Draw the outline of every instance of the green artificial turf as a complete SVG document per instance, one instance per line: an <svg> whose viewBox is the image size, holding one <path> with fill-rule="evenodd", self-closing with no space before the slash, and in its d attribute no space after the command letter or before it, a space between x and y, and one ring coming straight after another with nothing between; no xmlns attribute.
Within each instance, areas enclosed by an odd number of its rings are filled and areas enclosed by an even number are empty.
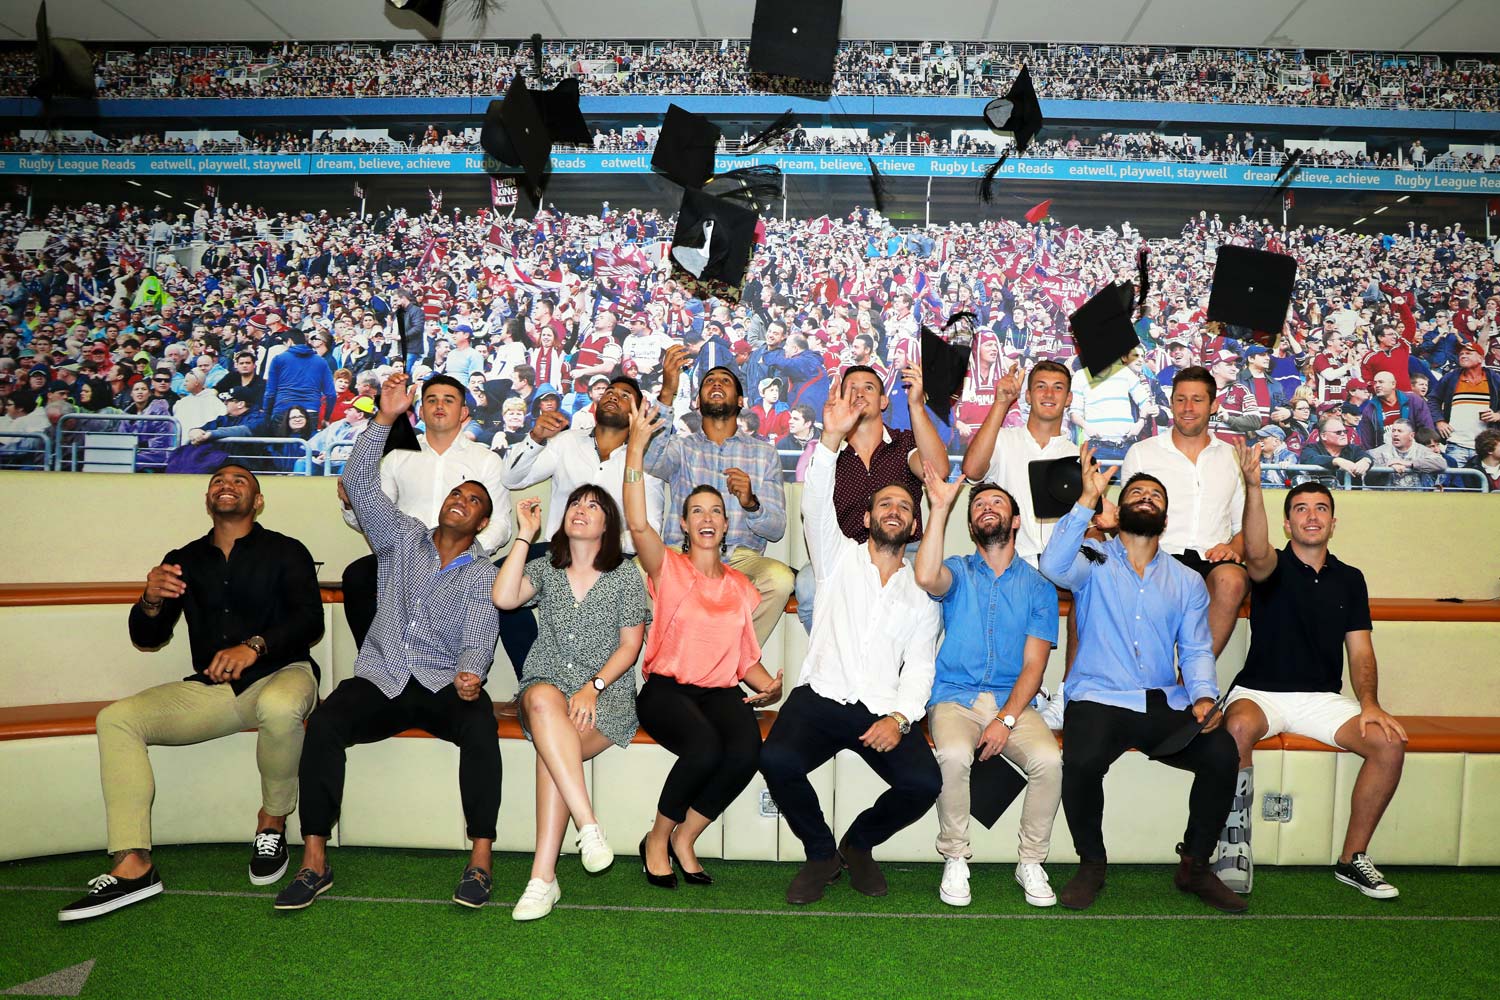
<svg viewBox="0 0 1500 1000"><path fill-rule="evenodd" d="M561 861L562 906L542 922L517 925L508 914L528 875L529 857L497 855L495 905L474 913L446 902L465 860L455 853L344 848L334 851L335 885L329 897L300 913L275 913L269 904L277 888L256 889L245 878L248 849L237 845L161 848L156 857L169 891L161 897L93 921L60 926L54 914L102 867L102 855L78 855L0 865L0 991L89 959L97 960L82 996L103 998L458 997L468 998L917 997L1468 997L1500 997L1500 870L1387 869L1403 893L1396 901L1371 901L1333 880L1329 868L1258 869L1250 919L1220 916L1173 889L1166 866L1116 866L1097 905L1083 915L1027 907L1007 865L973 865L974 905L957 911L936 899L940 865L887 863L891 894L876 900L857 895L841 880L818 905L793 909L781 899L794 864L705 861L720 884L665 891L646 886L634 857L623 856L601 877L586 876L573 856ZM1048 866L1057 887L1072 874L1071 864ZM1388 921L1344 920L1344 916L1414 918Z"/></svg>

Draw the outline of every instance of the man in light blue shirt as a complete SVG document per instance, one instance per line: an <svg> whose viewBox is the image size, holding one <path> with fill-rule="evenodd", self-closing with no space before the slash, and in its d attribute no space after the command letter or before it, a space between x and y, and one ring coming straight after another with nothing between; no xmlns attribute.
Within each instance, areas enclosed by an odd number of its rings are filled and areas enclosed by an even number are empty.
<svg viewBox="0 0 1500 1000"><path fill-rule="evenodd" d="M1058 634L1058 595L1053 585L1015 553L1021 519L1016 497L994 482L975 483L968 497L968 531L977 548L972 554L943 559L943 539L948 519L964 480L947 483L930 464L923 464L930 509L929 522L913 567L918 585L942 605L945 633L937 658L929 709L929 728L944 783L938 801L939 834L936 846L945 863L939 898L953 907L969 905L970 771L977 753L982 762L1001 754L1027 775L1027 785L1019 830L1020 850L1015 876L1029 904L1044 908L1057 903L1044 868L1062 789L1061 756L1053 733L1031 705Z"/></svg>
<svg viewBox="0 0 1500 1000"><path fill-rule="evenodd" d="M1193 773L1188 824L1178 851L1181 860L1173 882L1224 912L1243 912L1249 905L1214 876L1207 864L1233 800L1238 764L1236 744L1213 716L1218 690L1208 617L1208 593L1201 576L1158 549L1167 521L1168 495L1162 483L1148 473L1137 473L1124 484L1119 497L1119 535L1104 544L1083 538L1110 475L1100 470L1088 443L1080 448L1084 487L1076 505L1058 524L1038 564L1042 574L1074 594L1079 650L1067 678L1064 735L1063 805L1081 863L1078 872L1058 896L1065 907L1083 909L1091 905L1104 885L1107 859L1102 833L1103 779L1111 764L1131 747L1149 752L1189 726L1209 722L1183 749L1161 755L1159 761Z"/></svg>

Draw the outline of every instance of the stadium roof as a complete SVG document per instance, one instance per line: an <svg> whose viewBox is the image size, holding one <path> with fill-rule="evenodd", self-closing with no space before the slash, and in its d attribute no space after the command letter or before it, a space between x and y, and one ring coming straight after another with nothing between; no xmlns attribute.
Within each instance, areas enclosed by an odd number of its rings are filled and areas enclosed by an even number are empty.
<svg viewBox="0 0 1500 1000"><path fill-rule="evenodd" d="M872 39L925 39L940 25L944 38L1180 45L1476 52L1500 52L1500 17L1495 17L1495 0L1255 0L1059 0L1044 5L1007 0L928 0L920 5L883 0L846 0L842 37ZM165 42L252 40L345 41L351 39L399 41L437 37L414 14L390 9L382 0L105 0L49 0L49 21L55 34L95 41ZM485 22L471 18L472 0L448 0L442 39L523 38L538 31L549 38L655 39L749 37L753 5L749 0L636 0L610 4L592 0L504 0ZM37 0L0 0L0 40L32 39Z"/></svg>

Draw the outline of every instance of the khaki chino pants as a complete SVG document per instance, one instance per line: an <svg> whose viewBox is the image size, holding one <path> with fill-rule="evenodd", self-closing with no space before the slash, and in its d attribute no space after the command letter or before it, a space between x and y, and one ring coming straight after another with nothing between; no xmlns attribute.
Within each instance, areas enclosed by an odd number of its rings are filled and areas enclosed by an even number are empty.
<svg viewBox="0 0 1500 1000"><path fill-rule="evenodd" d="M944 782L937 803L940 830L935 846L943 858L966 859L971 857L969 833L970 813L970 772L982 730L999 714L994 695L985 692L971 707L947 701L934 706L929 714L929 729ZM1024 771L1029 781L1023 799L1019 836L1019 859L1024 863L1043 863L1047 858L1053 824L1061 802L1062 757L1055 737L1038 712L1028 706L1020 715L1001 754Z"/></svg>
<svg viewBox="0 0 1500 1000"><path fill-rule="evenodd" d="M317 702L317 684L308 661L288 664L235 695L230 685L182 681L160 685L113 703L99 713L96 725L110 852L151 848L151 810L155 788L147 747L154 745L193 745L252 728L258 728L257 764L262 780L262 808L271 816L286 816L296 809L299 765L304 735L303 723Z"/></svg>
<svg viewBox="0 0 1500 1000"><path fill-rule="evenodd" d="M778 623L785 614L785 605L793 590L795 575L787 564L762 555L747 547L739 546L731 550L726 561L727 565L745 575L760 593L761 601L753 613L752 618L758 641L763 648Z"/></svg>

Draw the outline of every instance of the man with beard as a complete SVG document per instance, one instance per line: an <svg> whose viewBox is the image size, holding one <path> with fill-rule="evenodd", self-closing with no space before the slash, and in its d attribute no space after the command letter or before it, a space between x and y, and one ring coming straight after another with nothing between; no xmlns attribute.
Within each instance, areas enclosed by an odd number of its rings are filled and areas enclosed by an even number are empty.
<svg viewBox="0 0 1500 1000"><path fill-rule="evenodd" d="M205 502L213 526L208 534L170 552L148 575L143 594L129 612L130 639L139 648L155 650L168 644L180 615L187 620L194 674L185 680L159 685L114 703L100 712L96 724L112 869L90 882L90 893L59 911L61 922L93 918L162 893L162 882L151 860L151 812L154 784L148 746L197 744L255 727L263 796L249 868L251 884L267 885L278 881L288 866L284 820L297 807L297 771L304 738L303 723L317 701L317 670L309 650L323 635L322 604L311 555L301 542L255 523L265 503L255 475L236 463L225 463L211 475Z"/></svg>
<svg viewBox="0 0 1500 1000"><path fill-rule="evenodd" d="M381 489L403 512L435 528L446 496L457 485L470 479L482 483L493 498L495 509L487 527L479 533L479 543L490 556L509 542L513 528L509 493L504 489L502 461L493 451L461 433L469 420L465 386L448 376L434 376L421 386L420 410L426 431L417 438L420 450L393 449L380 463ZM345 570L342 579L346 617L357 647L361 646L376 614L378 560L373 553L351 563ZM338 492L345 524L362 531L340 479Z"/></svg>
<svg viewBox="0 0 1500 1000"><path fill-rule="evenodd" d="M697 396L702 429L679 434L671 424L650 443L645 459L645 471L669 484L669 507L674 509L700 485L711 485L726 493L726 564L748 576L762 598L753 615L758 640L763 647L780 619L793 588L793 571L784 563L764 556L765 547L783 536L786 524L785 498L779 458L771 443L740 431L737 418L745 396L737 373L721 366L704 372ZM672 363L663 365L659 400L675 399L685 354L674 348L668 355ZM665 518L662 537L668 546L680 546L684 539L680 518Z"/></svg>
<svg viewBox="0 0 1500 1000"><path fill-rule="evenodd" d="M944 782L938 800L939 835L936 846L945 863L939 898L951 906L969 905L970 770L977 750L981 762L1001 754L1028 776L1021 816L1019 860L1014 876L1029 904L1040 907L1055 906L1056 899L1043 866L1048 853L1053 823L1061 800L1062 764L1057 742L1043 717L1031 706L1058 634L1058 596L1054 587L1032 566L1017 557L1016 545L1022 521L1016 498L1004 488L988 480L973 485L968 498L968 531L977 548L970 556L943 558L943 540L948 519L964 479L947 483L929 463L923 468L931 515L913 567L917 584L942 606L944 629L929 706L929 727Z"/></svg>
<svg viewBox="0 0 1500 1000"><path fill-rule="evenodd" d="M1345 838L1333 877L1378 900L1400 895L1372 863L1367 852L1373 832L1396 789L1403 769L1407 734L1398 721L1381 708L1367 587L1362 573L1327 551L1335 527L1334 496L1324 484L1312 481L1295 486L1285 497L1283 528L1290 541L1279 553L1271 547L1261 487L1261 449L1236 449L1247 492L1244 520L1247 565L1252 583L1250 652L1227 700L1224 725L1239 747L1241 768L1233 811L1221 837L1220 859L1215 866L1224 882L1240 892L1250 893L1253 873L1249 840L1253 782L1252 751L1257 741L1281 733L1292 733L1352 751L1365 761L1354 784ZM1342 694L1345 653L1355 700Z"/></svg>
<svg viewBox="0 0 1500 1000"><path fill-rule="evenodd" d="M1103 544L1083 538L1110 476L1099 468L1087 443L1079 450L1084 482L1078 502L1058 524L1039 564L1043 575L1074 594L1080 644L1066 687L1062 797L1068 824L1082 864L1058 896L1063 906L1076 910L1090 907L1106 882L1107 859L1102 830L1104 776L1115 760L1132 747L1149 750L1180 734L1186 726L1208 723L1184 748L1159 757L1160 762L1193 773L1188 822L1178 853L1181 859L1173 880L1176 887L1225 912L1243 912L1249 905L1221 882L1207 864L1234 797L1238 755L1233 738L1210 717L1219 694L1208 621L1209 596L1201 576L1160 550L1159 542L1168 522L1168 489L1151 473L1138 473L1127 480L1119 495L1118 536Z"/></svg>
<svg viewBox="0 0 1500 1000"><path fill-rule="evenodd" d="M1243 538L1240 527L1245 495L1232 445L1210 431L1213 420L1222 405L1215 376L1200 366L1180 371L1174 379L1170 401L1174 420L1171 432L1144 439L1131 446L1122 463L1121 476L1127 481L1143 471L1163 484L1163 494L1173 497L1172 515L1160 539L1160 548L1203 577L1210 597L1208 616L1214 657L1224 650L1249 587L1243 565Z"/></svg>
<svg viewBox="0 0 1500 1000"><path fill-rule="evenodd" d="M841 386L824 407L824 433L813 453L803 495L806 539L822 598L797 686L786 700L761 753L761 769L783 817L803 845L807 859L785 893L788 903L803 904L818 900L846 866L852 887L865 895L882 896L888 892L886 880L871 850L924 815L940 793L943 778L925 738L915 724L924 714L932 685L937 637L941 619L937 607L919 587L903 552L913 533L918 500L903 484L889 484L872 493L863 521L870 535L862 545L841 531L834 502L834 474L840 447L861 418L860 409ZM807 776L842 750L856 752L890 787L851 824L837 845Z"/></svg>
<svg viewBox="0 0 1500 1000"><path fill-rule="evenodd" d="M553 498L569 497L577 487L588 483L602 487L623 510L623 481L631 414L644 398L638 382L626 375L613 378L595 406L596 425L589 429L568 428L569 420L559 411L541 411L531 432L507 452L501 480L506 489L520 490L551 478ZM500 614L500 638L518 676L539 631L532 611L524 607ZM653 529L660 531L668 484L651 474L645 482L648 518ZM556 501L549 505L548 521L538 540L531 544L533 558L546 554L565 513L565 504ZM687 355L681 346L672 347L663 363L668 371L679 370ZM622 524L621 547L627 556L634 557L633 540Z"/></svg>

